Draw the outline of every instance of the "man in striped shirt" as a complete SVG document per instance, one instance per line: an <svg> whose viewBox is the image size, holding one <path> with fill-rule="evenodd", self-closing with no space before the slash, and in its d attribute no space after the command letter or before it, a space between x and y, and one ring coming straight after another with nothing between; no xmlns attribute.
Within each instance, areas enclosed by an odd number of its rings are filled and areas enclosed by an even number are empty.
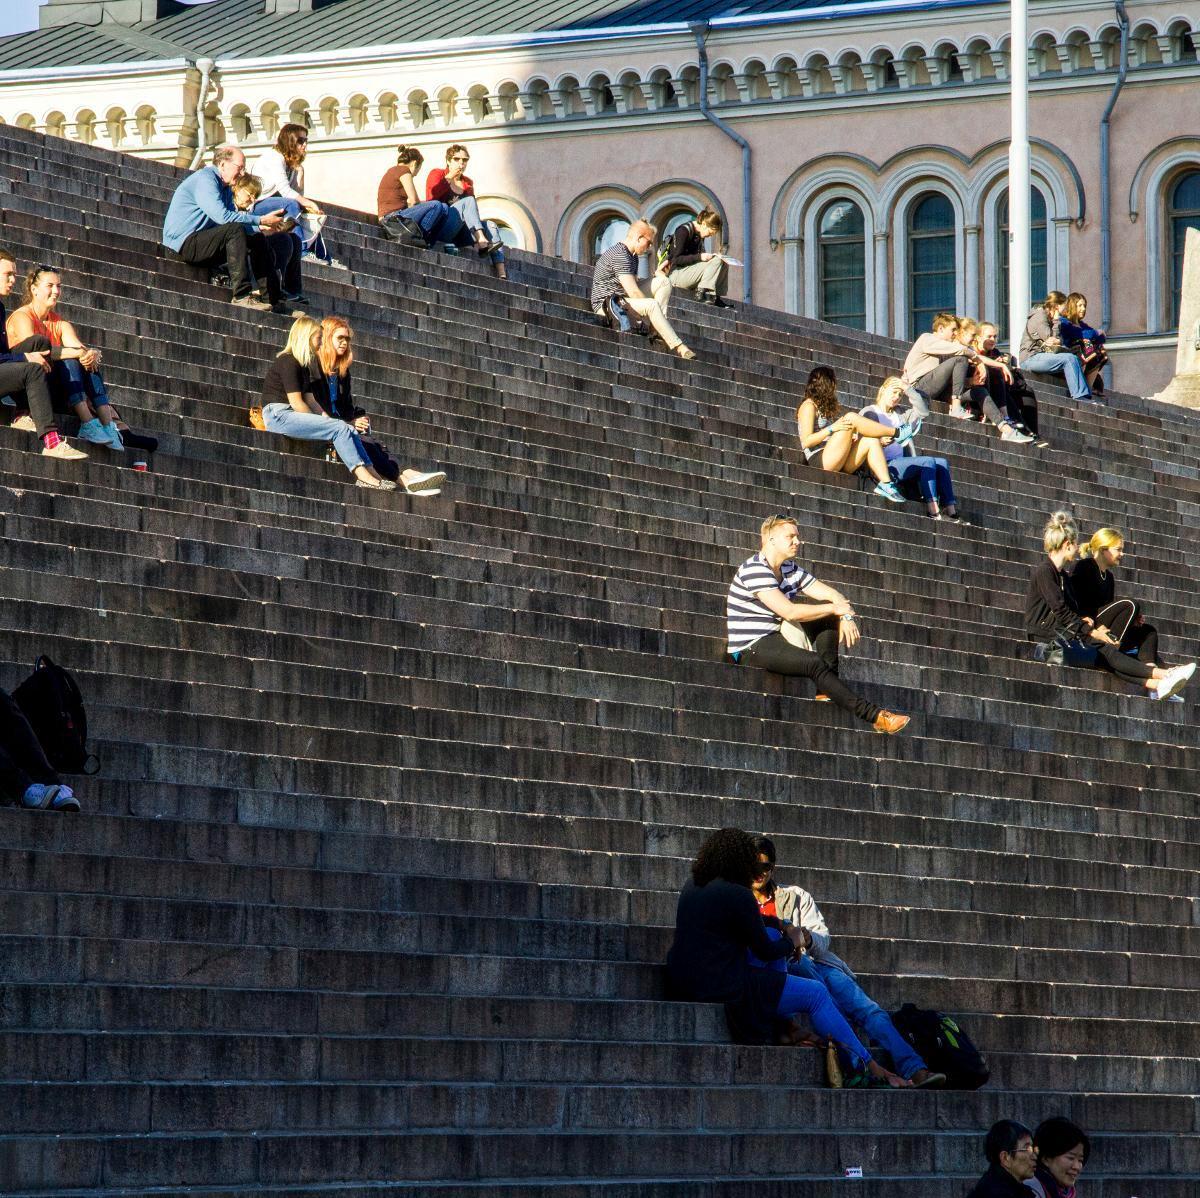
<svg viewBox="0 0 1200 1198"><path fill-rule="evenodd" d="M789 517L776 514L761 525L761 550L739 566L729 589L727 601L728 654L737 663L751 665L784 675L810 677L818 687L818 699L828 699L872 725L877 732L893 735L908 725L910 717L886 711L855 695L837 676L838 645L854 646L860 635L850 603L838 591L820 582L794 560L801 543L797 523Z"/></svg>
<svg viewBox="0 0 1200 1198"><path fill-rule="evenodd" d="M637 259L653 246L656 228L643 220L637 220L630 227L624 239L611 247L600 256L595 265L590 300L593 309L597 316L607 318L606 305L614 297L626 310L646 319L671 352L680 358L693 359L696 354L685 345L668 320L657 300L645 296L637 280Z"/></svg>

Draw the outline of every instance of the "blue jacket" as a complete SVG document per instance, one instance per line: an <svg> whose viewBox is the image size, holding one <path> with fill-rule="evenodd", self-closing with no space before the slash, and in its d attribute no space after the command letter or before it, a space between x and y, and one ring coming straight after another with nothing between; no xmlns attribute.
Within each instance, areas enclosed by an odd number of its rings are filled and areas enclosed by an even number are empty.
<svg viewBox="0 0 1200 1198"><path fill-rule="evenodd" d="M260 231L260 219L252 214L238 210L233 203L232 190L220 177L215 167L210 166L196 171L182 182L174 193L164 220L163 233L163 244L177 253L188 236L205 229L232 223L248 225L248 232L256 233Z"/></svg>

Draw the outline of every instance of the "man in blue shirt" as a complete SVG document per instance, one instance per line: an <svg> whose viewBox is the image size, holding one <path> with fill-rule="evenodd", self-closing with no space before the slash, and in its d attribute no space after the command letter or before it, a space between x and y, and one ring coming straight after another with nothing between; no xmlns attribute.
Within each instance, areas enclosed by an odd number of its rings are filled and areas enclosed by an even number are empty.
<svg viewBox="0 0 1200 1198"><path fill-rule="evenodd" d="M164 221L163 244L190 265L211 267L224 265L229 272L233 304L242 307L290 314L292 306L283 301L300 298L302 288L298 242L284 226L285 214L282 210L258 216L236 209L231 187L245 171L245 155L235 146L221 146L214 153L212 166L197 171L185 178L174 193ZM252 298L246 264L248 255L256 277L266 287L268 303Z"/></svg>

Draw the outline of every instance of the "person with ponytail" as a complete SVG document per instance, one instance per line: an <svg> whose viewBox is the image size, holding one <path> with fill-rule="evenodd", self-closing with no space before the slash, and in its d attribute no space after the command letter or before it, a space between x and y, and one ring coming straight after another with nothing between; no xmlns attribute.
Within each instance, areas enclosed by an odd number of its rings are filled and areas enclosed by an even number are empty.
<svg viewBox="0 0 1200 1198"><path fill-rule="evenodd" d="M1061 1117L1052 1117L1043 1121L1036 1129L1033 1138L1036 1155L1036 1164L1033 1178L1026 1180L1024 1185L1040 1198L1078 1198L1077 1181L1090 1155L1090 1140L1086 1133L1071 1121Z"/></svg>
<svg viewBox="0 0 1200 1198"><path fill-rule="evenodd" d="M421 201L414 178L423 166L423 155L416 147L400 145L397 164L386 171L378 186L377 203L379 222L386 237L399 243L427 247L441 243L470 245L472 240L460 214L448 204L439 200Z"/></svg>
<svg viewBox="0 0 1200 1198"><path fill-rule="evenodd" d="M1056 664L1106 668L1124 680L1144 688L1153 698L1168 699L1182 689L1195 672L1195 663L1165 669L1136 660L1121 652L1119 638L1094 618L1082 615L1065 566L1078 556L1079 534L1072 516L1064 511L1056 511L1049 519L1043 532L1043 546L1046 557L1031 573L1024 619L1028 639L1035 642L1034 659Z"/></svg>
<svg viewBox="0 0 1200 1198"><path fill-rule="evenodd" d="M370 463L367 453L352 425L325 413L314 397L311 370L322 342L322 326L310 317L302 315L294 321L284 348L273 360L267 372L262 389L262 414L265 430L295 439L331 442L341 461L354 476L358 487L382 490L395 490L397 484L381 477Z"/></svg>
<svg viewBox="0 0 1200 1198"><path fill-rule="evenodd" d="M1098 530L1081 550L1080 558L1071 575L1071 585L1081 614L1109 628L1119 639L1122 652L1134 655L1145 664L1166 666L1160 655L1157 630L1145 621L1136 602L1129 598L1116 599L1113 571L1123 560L1125 541L1120 530L1105 527Z"/></svg>
<svg viewBox="0 0 1200 1198"><path fill-rule="evenodd" d="M353 405L350 368L354 359L352 330L348 321L340 315L330 315L321 321L321 341L311 365L313 394L318 404L329 416L352 426L372 466L381 477L394 483L400 482L407 492L427 497L437 495L445 476L444 472L419 472L410 468L403 470L380 443L370 436L371 429L369 417L364 409Z"/></svg>

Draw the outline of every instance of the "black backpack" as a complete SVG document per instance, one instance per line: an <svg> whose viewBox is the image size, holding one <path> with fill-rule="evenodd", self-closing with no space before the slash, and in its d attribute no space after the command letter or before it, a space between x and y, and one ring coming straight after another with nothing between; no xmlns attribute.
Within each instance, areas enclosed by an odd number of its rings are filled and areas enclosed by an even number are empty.
<svg viewBox="0 0 1200 1198"><path fill-rule="evenodd" d="M986 1084L990 1075L988 1066L968 1035L954 1019L937 1011L920 1009L908 1002L890 1016L899 1033L920 1055L931 1070L947 1075L946 1089L975 1090Z"/></svg>
<svg viewBox="0 0 1200 1198"><path fill-rule="evenodd" d="M17 687L12 696L29 721L51 765L59 772L94 774L100 770L99 758L87 752L87 718L80 690L73 676L43 654L36 660L33 674Z"/></svg>

